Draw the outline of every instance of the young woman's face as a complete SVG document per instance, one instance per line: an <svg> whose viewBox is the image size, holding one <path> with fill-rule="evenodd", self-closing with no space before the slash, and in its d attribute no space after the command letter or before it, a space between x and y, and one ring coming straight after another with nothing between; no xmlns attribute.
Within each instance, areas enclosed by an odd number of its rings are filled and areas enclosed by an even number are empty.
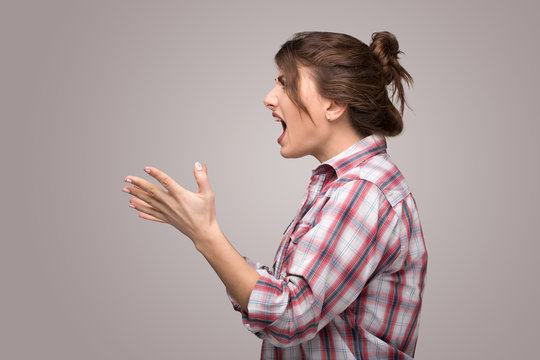
<svg viewBox="0 0 540 360"><path fill-rule="evenodd" d="M265 106L271 110L275 119L280 121L284 131L278 139L281 149L280 154L286 158L296 158L308 155L312 155L321 160L325 143L329 135L328 122L325 114L327 103L319 94L309 72L303 68L299 68L299 94L302 101L311 116L311 118L293 103L286 93L287 80L281 71L278 74L275 87L267 94L264 100Z"/></svg>

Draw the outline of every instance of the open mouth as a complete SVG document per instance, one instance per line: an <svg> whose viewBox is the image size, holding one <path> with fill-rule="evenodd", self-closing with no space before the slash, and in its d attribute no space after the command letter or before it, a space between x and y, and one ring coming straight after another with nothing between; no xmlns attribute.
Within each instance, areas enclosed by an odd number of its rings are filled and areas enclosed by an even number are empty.
<svg viewBox="0 0 540 360"><path fill-rule="evenodd" d="M281 123L283 129L283 133L281 135L277 140L278 143L281 144L281 142L286 132L287 125L286 124L283 120L277 113L273 112L272 115L274 118L274 120Z"/></svg>
<svg viewBox="0 0 540 360"><path fill-rule="evenodd" d="M273 116L275 121L278 122L280 122L283 128L284 131L286 127L286 124L280 116L275 112L273 112L272 115Z"/></svg>
<svg viewBox="0 0 540 360"><path fill-rule="evenodd" d="M277 141L281 146L281 143L285 135L287 126L286 127L286 123L282 120L280 119L276 119L276 121L279 121L281 123L283 130L282 134L280 136L277 140Z"/></svg>

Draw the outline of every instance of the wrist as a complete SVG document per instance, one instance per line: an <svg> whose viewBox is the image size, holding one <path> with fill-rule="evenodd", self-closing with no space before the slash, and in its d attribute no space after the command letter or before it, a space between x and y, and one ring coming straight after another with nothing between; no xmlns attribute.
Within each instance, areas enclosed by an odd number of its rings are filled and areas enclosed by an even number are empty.
<svg viewBox="0 0 540 360"><path fill-rule="evenodd" d="M194 244L196 249L204 255L208 251L217 244L222 241L226 241L226 239L218 224L215 223L201 230L192 240Z"/></svg>

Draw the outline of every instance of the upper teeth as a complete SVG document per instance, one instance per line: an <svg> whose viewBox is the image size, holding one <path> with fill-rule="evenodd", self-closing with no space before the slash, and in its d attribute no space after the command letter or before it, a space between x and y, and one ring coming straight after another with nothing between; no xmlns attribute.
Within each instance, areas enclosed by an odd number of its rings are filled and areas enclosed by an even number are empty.
<svg viewBox="0 0 540 360"><path fill-rule="evenodd" d="M276 117L274 117L274 120L278 122L282 121L280 118Z"/></svg>

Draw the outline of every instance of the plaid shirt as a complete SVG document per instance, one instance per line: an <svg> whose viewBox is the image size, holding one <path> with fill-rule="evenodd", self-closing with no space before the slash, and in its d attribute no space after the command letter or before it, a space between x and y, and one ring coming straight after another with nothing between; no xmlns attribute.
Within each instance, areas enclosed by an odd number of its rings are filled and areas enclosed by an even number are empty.
<svg viewBox="0 0 540 360"><path fill-rule="evenodd" d="M250 296L247 312L242 312L244 326L263 340L261 359L409 359L413 357L418 336L419 318L427 261L427 255L415 201L400 172L386 153L386 141L383 136L373 135L361 140L345 151L315 168L298 213L286 230L276 255L272 269L245 258L259 273L260 277ZM240 305L229 295L235 309L241 311Z"/></svg>

